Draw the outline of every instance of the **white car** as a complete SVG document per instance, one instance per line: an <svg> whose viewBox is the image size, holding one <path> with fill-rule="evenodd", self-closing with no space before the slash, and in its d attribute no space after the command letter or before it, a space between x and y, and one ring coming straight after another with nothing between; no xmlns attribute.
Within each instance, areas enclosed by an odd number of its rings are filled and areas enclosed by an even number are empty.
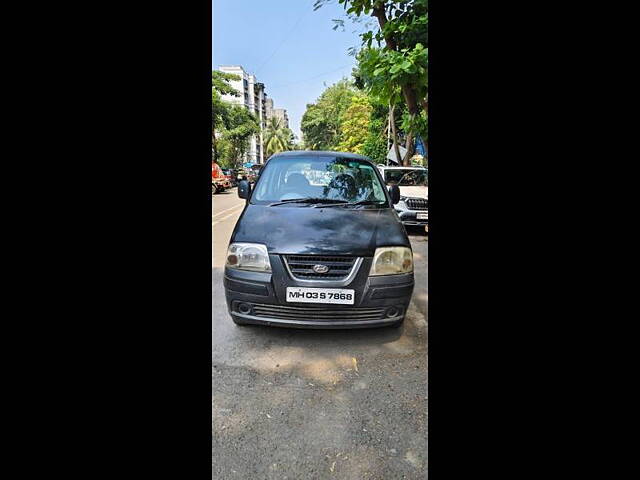
<svg viewBox="0 0 640 480"><path fill-rule="evenodd" d="M408 225L424 226L426 231L428 231L428 170L424 167L398 167L378 165L379 170L382 175L384 180L387 185L394 184L398 185L400 189L401 198L395 208L403 224Z"/></svg>

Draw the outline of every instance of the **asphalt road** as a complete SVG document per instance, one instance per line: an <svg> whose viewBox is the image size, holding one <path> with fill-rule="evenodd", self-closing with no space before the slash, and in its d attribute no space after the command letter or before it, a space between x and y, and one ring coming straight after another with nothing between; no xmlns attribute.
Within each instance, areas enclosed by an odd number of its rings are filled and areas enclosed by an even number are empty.
<svg viewBox="0 0 640 480"><path fill-rule="evenodd" d="M405 323L400 329L336 330L301 330L255 326L237 327L226 311L223 287L224 260L229 239L244 204L233 189L213 196L213 338L212 403L213 479L406 479L425 479L427 474L427 235L422 231L409 231L414 251L416 286Z"/></svg>

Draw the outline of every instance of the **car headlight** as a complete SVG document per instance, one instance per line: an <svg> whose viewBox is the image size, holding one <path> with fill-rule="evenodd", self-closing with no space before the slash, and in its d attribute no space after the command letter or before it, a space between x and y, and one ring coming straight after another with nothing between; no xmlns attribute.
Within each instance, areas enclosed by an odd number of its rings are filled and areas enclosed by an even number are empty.
<svg viewBox="0 0 640 480"><path fill-rule="evenodd" d="M244 270L258 271L265 272L270 272L271 268L268 254L266 246L262 244L244 243L233 243L229 245L226 260L226 267Z"/></svg>
<svg viewBox="0 0 640 480"><path fill-rule="evenodd" d="M381 247L376 249L369 275L371 276L401 274L413 272L413 260L411 248L406 247Z"/></svg>

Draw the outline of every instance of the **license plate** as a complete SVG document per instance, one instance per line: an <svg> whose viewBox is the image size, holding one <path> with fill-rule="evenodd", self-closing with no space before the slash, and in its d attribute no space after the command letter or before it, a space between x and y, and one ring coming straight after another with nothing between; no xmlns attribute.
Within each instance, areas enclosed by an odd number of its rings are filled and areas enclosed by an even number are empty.
<svg viewBox="0 0 640 480"><path fill-rule="evenodd" d="M428 218L428 213L417 213L417 219L420 220L427 220Z"/></svg>
<svg viewBox="0 0 640 480"><path fill-rule="evenodd" d="M352 289L339 289L317 288L293 287L286 287L286 302L293 302L315 303L334 304L348 304L353 305L355 298L355 291Z"/></svg>

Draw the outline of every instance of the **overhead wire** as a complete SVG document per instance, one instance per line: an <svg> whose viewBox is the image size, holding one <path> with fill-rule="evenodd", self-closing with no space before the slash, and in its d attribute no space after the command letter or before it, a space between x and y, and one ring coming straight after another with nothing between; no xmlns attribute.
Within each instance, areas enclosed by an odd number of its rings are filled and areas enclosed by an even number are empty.
<svg viewBox="0 0 640 480"><path fill-rule="evenodd" d="M293 31L294 31L305 16L312 10L308 9L305 9L302 14L298 19L293 26L287 33L281 42L276 48L262 63L255 71L255 75L261 70L263 66L267 64L269 60L273 57L284 44Z"/></svg>
<svg viewBox="0 0 640 480"><path fill-rule="evenodd" d="M270 86L271 90L273 88L278 88L292 85L306 82L330 73L331 73L344 69L344 68L352 66L352 64L347 64L330 71L324 72L308 78L287 83L273 86Z"/></svg>

